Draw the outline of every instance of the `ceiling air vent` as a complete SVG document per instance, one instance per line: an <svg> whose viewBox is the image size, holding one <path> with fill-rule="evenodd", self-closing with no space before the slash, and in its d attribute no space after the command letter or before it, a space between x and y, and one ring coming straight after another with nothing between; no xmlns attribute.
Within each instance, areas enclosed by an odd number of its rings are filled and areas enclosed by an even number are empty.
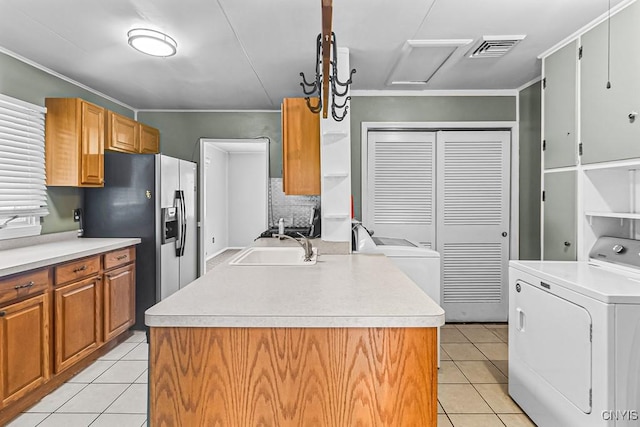
<svg viewBox="0 0 640 427"><path fill-rule="evenodd" d="M483 36L479 43L473 48L470 51L469 58L494 58L501 57L514 47L518 43L526 37L525 35L513 35L511 36Z"/></svg>

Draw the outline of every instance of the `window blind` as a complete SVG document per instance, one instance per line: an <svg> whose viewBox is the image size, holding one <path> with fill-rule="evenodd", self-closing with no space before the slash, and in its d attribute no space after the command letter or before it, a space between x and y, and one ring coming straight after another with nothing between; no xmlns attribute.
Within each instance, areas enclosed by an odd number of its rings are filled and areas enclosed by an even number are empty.
<svg viewBox="0 0 640 427"><path fill-rule="evenodd" d="M40 216L48 215L46 188L44 132L45 108L0 94L0 225L4 219Z"/></svg>

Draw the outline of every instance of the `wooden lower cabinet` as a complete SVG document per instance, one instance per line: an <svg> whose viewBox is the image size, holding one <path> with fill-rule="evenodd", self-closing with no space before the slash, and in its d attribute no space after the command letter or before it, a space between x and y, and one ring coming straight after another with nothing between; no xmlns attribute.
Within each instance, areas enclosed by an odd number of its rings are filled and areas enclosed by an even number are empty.
<svg viewBox="0 0 640 427"><path fill-rule="evenodd" d="M131 264L124 267L115 269L104 274L103 287L104 285L104 342L108 341L126 330L135 323L135 265Z"/></svg>
<svg viewBox="0 0 640 427"><path fill-rule="evenodd" d="M260 328L151 327L150 332L149 425L156 426L270 426L277 427L320 426L379 426L396 427L435 426L437 422L437 328Z"/></svg>
<svg viewBox="0 0 640 427"><path fill-rule="evenodd" d="M55 302L54 311L55 337L54 343L55 365L55 372L58 373L66 369L98 348L101 338L101 283L101 277L97 276L56 288L54 292L54 298Z"/></svg>
<svg viewBox="0 0 640 427"><path fill-rule="evenodd" d="M0 309L0 370L1 405L2 407L24 396L44 383L50 377L49 354L49 327L48 294L42 294L23 301L6 306Z"/></svg>

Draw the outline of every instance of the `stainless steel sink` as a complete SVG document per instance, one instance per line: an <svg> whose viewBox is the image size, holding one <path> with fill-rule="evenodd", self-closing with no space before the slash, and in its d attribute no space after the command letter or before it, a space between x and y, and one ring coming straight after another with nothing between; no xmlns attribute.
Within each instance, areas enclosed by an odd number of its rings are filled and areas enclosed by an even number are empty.
<svg viewBox="0 0 640 427"><path fill-rule="evenodd" d="M240 266L305 266L314 265L317 260L317 253L315 248L310 261L304 261L304 250L299 247L251 247L244 250L228 263L229 265Z"/></svg>

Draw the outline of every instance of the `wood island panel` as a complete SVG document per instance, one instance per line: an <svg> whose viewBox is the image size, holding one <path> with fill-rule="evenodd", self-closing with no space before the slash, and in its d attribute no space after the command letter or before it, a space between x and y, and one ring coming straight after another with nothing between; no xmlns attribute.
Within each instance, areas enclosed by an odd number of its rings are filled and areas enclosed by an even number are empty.
<svg viewBox="0 0 640 427"><path fill-rule="evenodd" d="M150 335L150 425L157 426L233 426L435 426L437 422L437 377L436 328L155 328L151 327Z"/></svg>

